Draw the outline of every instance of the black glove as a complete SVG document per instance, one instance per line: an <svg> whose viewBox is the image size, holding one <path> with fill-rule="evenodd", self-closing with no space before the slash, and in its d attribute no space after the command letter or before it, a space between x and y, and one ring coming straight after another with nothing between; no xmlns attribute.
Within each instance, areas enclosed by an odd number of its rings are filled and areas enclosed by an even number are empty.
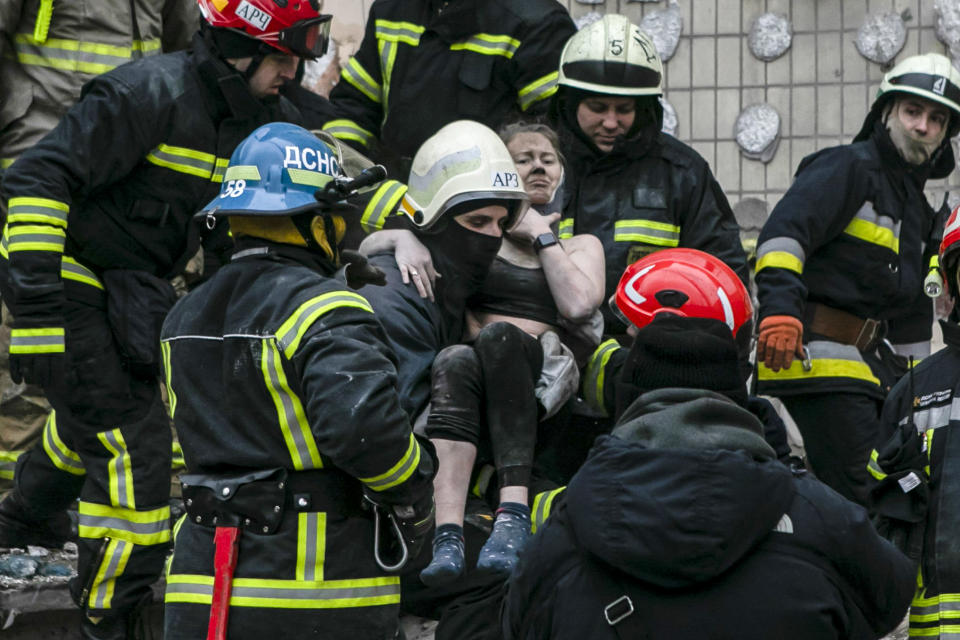
<svg viewBox="0 0 960 640"><path fill-rule="evenodd" d="M46 389L61 385L65 374L65 358L63 333L50 335L51 328L14 328L12 332L9 359L9 366L11 378L14 383L34 384ZM38 336L37 332L45 332Z"/></svg>
<svg viewBox="0 0 960 640"><path fill-rule="evenodd" d="M370 264L365 256L354 250L343 250L341 253L341 260L345 267L345 277L347 285L353 289L359 289L368 284L372 284L378 286L384 286L386 283L386 274L379 268Z"/></svg>
<svg viewBox="0 0 960 640"><path fill-rule="evenodd" d="M418 557L424 544L430 536L433 529L435 518L435 511L432 491L414 505L394 506L390 507L396 522L406 543L411 560Z"/></svg>

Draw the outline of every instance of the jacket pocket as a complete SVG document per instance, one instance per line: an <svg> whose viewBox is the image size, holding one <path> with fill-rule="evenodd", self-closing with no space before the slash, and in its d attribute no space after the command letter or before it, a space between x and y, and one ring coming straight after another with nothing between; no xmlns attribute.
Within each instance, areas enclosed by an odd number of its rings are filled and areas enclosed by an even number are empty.
<svg viewBox="0 0 960 640"><path fill-rule="evenodd" d="M137 199L133 204L128 211L128 218L133 221L137 221L155 225L162 226L166 224L171 208L169 203L162 202L146 199Z"/></svg>
<svg viewBox="0 0 960 640"><path fill-rule="evenodd" d="M631 202L632 206L621 219L615 223L614 240L618 242L640 243L660 248L675 247L679 245L680 227L671 221L667 207L667 197L665 189L657 187L639 186L632 190Z"/></svg>
<svg viewBox="0 0 960 640"><path fill-rule="evenodd" d="M461 115L470 119L481 120L488 115L495 97L488 89L492 81L494 62L493 55L471 54L465 56L462 61L458 77L459 81L458 92L458 107Z"/></svg>

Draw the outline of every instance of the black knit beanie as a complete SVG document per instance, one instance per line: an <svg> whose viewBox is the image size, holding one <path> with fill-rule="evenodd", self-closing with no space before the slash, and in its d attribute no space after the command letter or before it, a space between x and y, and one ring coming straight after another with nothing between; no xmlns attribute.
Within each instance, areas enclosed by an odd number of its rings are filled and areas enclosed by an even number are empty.
<svg viewBox="0 0 960 640"><path fill-rule="evenodd" d="M719 320L704 318L689 318L669 313L659 313L651 323L638 332L623 368L617 386L617 402L618 416L638 395L651 390L674 387L711 390L723 394L741 406L747 405L747 392L740 373L737 346L729 327Z"/></svg>

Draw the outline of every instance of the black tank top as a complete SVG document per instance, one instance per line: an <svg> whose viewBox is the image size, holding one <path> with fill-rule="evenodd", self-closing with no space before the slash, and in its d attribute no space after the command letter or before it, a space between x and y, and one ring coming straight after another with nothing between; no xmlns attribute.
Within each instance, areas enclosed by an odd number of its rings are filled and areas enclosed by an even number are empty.
<svg viewBox="0 0 960 640"><path fill-rule="evenodd" d="M542 268L528 268L515 265L497 255L481 288L468 302L468 307L476 311L525 318L554 326L558 324L559 313L549 288L546 277Z"/></svg>

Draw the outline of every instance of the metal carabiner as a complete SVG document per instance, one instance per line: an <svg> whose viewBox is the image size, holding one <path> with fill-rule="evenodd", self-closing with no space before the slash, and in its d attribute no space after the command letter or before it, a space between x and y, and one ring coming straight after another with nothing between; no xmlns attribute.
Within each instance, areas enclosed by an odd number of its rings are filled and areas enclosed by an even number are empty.
<svg viewBox="0 0 960 640"><path fill-rule="evenodd" d="M812 369L812 362L811 357L808 350L806 346L802 346L802 358L801 362L802 368L804 372L810 372Z"/></svg>
<svg viewBox="0 0 960 640"><path fill-rule="evenodd" d="M382 558L380 554L381 507L364 495L364 499L371 503L374 515L374 557L377 564L383 571L391 573L400 571L406 564L409 558L409 551L395 518L393 514L388 512L386 516L392 526L393 531L402 551L400 560L395 565L388 565Z"/></svg>

